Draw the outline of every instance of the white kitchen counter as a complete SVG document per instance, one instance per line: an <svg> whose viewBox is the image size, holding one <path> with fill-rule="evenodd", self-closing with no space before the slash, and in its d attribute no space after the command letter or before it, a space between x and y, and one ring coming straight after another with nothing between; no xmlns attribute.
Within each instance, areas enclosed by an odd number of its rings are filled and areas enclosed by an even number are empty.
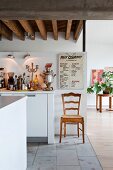
<svg viewBox="0 0 113 170"><path fill-rule="evenodd" d="M41 94L52 94L55 92L53 91L44 91L40 90L34 91L23 91L19 90L21 91L17 91L3 90L1 89L0 91L0 95L8 95L6 94L11 95L28 95Z"/></svg>
<svg viewBox="0 0 113 170"><path fill-rule="evenodd" d="M0 93L1 97L6 97L7 97L7 101L5 98L2 98L1 104L2 103L3 103L5 107L5 103L7 104L7 102L11 103L10 102L12 98L12 101L16 99L20 99L18 98L21 97L27 96L27 102L26 106L27 110L27 136L28 142L47 142L48 144L53 143L54 143L54 91L15 91L1 90ZM5 102L3 101L5 100ZM10 98L10 101L9 100Z"/></svg>
<svg viewBox="0 0 113 170"><path fill-rule="evenodd" d="M15 96L4 97L0 96L0 169L3 170L26 170L27 165L27 161L26 138L26 101L27 97L13 97Z"/></svg>

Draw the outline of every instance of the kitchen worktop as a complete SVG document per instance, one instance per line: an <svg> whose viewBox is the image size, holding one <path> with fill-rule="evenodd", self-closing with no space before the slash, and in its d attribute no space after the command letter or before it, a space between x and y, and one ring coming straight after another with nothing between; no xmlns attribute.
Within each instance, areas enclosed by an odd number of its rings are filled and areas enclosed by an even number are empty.
<svg viewBox="0 0 113 170"><path fill-rule="evenodd" d="M43 94L41 93L45 94L43 93L47 94L49 93L50 94L55 92L53 91L45 91L41 90L33 91L28 91L22 90L12 91L4 89L1 89L0 91L0 95L5 94L13 95L14 94L20 94L27 95L32 94L30 95L37 94Z"/></svg>
<svg viewBox="0 0 113 170"><path fill-rule="evenodd" d="M27 159L26 148L27 138L26 140L27 132L27 105L26 107L27 101L27 97L5 96L0 96L0 169L3 170L25 170L27 167Z"/></svg>
<svg viewBox="0 0 113 170"><path fill-rule="evenodd" d="M14 96L10 96L8 97L4 96L0 96L0 109L4 107L17 101L23 98L24 97Z"/></svg>
<svg viewBox="0 0 113 170"><path fill-rule="evenodd" d="M2 89L1 93L0 91L0 115L5 113L3 110L7 109L8 114L11 109L12 111L12 106L17 107L15 106L19 103L21 103L21 105L18 111L19 112L23 113L23 107L26 107L26 112L27 118L26 116L27 130L27 138L28 142L45 142L49 144L53 144L54 142L54 91L9 91L5 90ZM18 112L17 111L16 107L13 112ZM24 103L21 102L23 101Z"/></svg>

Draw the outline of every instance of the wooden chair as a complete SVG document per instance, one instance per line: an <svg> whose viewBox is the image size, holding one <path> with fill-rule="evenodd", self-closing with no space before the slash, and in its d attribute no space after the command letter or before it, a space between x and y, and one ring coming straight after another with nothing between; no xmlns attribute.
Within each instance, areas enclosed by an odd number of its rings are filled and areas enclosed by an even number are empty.
<svg viewBox="0 0 113 170"><path fill-rule="evenodd" d="M78 138L79 136L79 130L83 131L82 132L83 143L85 142L84 135L84 118L79 114L80 106L81 94L69 93L64 93L66 94L62 94L63 111L63 115L61 116L60 123L60 141L59 141L61 144L62 132L62 124L64 124L64 137L66 137L66 124L76 124L77 126ZM71 111L70 110L75 112L72 114L68 114L65 112L69 111ZM68 107L65 105L72 105L72 104L76 107ZM72 98L73 96L74 100L66 100L68 101L64 100L67 98L68 99ZM79 126L80 123L82 126L82 130ZM76 114L74 113L77 112Z"/></svg>

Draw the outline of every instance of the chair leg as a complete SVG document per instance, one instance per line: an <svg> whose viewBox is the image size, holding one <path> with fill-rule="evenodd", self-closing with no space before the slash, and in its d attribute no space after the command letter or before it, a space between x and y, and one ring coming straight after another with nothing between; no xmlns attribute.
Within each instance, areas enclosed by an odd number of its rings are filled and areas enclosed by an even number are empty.
<svg viewBox="0 0 113 170"><path fill-rule="evenodd" d="M62 133L62 118L60 121L60 138L59 143L61 143Z"/></svg>
<svg viewBox="0 0 113 170"><path fill-rule="evenodd" d="M64 123L64 137L66 137L66 123Z"/></svg>
<svg viewBox="0 0 113 170"><path fill-rule="evenodd" d="M84 132L84 122L82 122L82 133L83 143L85 143Z"/></svg>
<svg viewBox="0 0 113 170"><path fill-rule="evenodd" d="M77 126L78 138L79 136L79 124L78 122Z"/></svg>

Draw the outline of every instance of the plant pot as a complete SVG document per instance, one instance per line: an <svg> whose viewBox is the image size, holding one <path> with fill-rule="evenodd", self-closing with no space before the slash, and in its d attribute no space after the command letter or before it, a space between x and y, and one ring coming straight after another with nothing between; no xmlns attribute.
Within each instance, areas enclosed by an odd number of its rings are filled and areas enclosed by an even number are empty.
<svg viewBox="0 0 113 170"><path fill-rule="evenodd" d="M103 94L110 94L110 88L105 88L107 89L103 90Z"/></svg>

